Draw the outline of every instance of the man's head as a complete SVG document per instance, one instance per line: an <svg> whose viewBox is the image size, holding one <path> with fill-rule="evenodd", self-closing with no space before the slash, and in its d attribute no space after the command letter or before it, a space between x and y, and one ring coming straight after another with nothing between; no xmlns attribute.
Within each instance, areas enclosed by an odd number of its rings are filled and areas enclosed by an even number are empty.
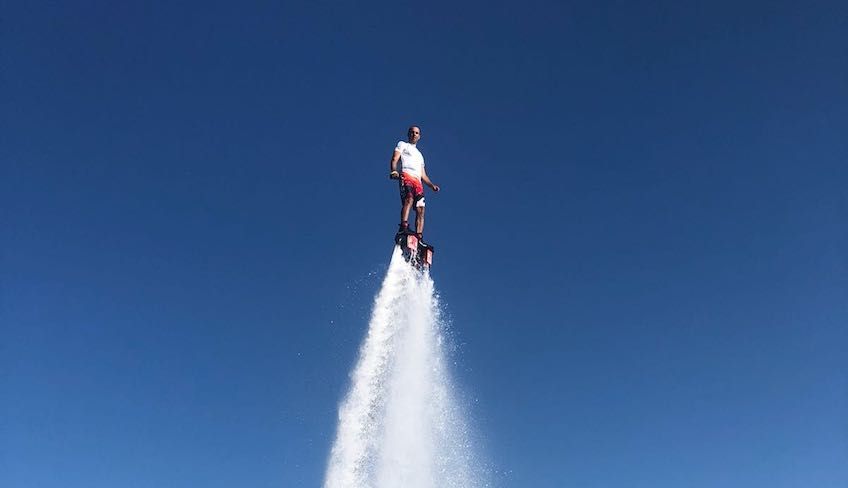
<svg viewBox="0 0 848 488"><path fill-rule="evenodd" d="M416 144L419 140L421 136L421 132L419 126L410 126L408 130L408 142L412 144Z"/></svg>

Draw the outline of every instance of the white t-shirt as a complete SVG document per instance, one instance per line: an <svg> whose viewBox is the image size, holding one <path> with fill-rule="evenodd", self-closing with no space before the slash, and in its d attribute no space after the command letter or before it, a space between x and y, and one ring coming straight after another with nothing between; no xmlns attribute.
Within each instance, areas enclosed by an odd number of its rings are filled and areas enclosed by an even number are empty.
<svg viewBox="0 0 848 488"><path fill-rule="evenodd" d="M416 147L416 145L403 141L399 141L396 148L396 151L400 152L400 166L399 171L405 173L418 179L420 179L424 165L424 158L420 151Z"/></svg>

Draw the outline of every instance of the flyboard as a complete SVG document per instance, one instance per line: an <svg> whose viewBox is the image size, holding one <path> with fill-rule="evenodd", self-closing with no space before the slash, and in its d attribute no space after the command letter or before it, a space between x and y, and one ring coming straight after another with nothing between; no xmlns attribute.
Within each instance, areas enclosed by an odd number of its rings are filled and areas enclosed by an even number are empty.
<svg viewBox="0 0 848 488"><path fill-rule="evenodd" d="M434 247L420 239L417 234L407 229L398 232L395 236L395 244L400 247L403 254L404 259L414 267L419 270L429 269L432 264L434 252Z"/></svg>

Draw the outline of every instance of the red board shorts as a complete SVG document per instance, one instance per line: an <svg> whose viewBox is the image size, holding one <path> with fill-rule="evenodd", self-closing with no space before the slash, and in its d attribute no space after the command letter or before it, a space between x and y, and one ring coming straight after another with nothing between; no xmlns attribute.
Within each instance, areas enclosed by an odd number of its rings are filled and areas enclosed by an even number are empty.
<svg viewBox="0 0 848 488"><path fill-rule="evenodd" d="M420 180L405 173L402 173L400 180L400 192L401 202L405 203L407 199L411 197L416 207L425 207L423 186Z"/></svg>

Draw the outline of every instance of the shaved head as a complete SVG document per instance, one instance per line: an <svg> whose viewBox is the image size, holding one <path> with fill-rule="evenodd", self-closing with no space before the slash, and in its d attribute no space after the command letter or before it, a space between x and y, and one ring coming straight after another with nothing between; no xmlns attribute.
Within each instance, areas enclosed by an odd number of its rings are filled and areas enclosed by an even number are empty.
<svg viewBox="0 0 848 488"><path fill-rule="evenodd" d="M413 144L417 143L420 138L421 134L420 128L415 125L411 125L408 130L408 142Z"/></svg>

